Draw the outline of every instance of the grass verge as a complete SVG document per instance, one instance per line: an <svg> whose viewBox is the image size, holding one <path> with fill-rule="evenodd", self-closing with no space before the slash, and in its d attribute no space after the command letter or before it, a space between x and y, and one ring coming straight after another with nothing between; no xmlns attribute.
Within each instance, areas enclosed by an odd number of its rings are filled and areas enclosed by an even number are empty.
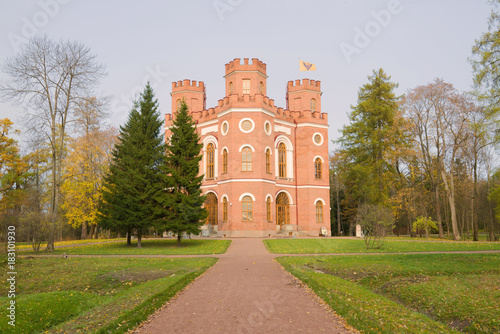
<svg viewBox="0 0 500 334"><path fill-rule="evenodd" d="M61 254L65 253L69 255L73 254L84 255L205 255L225 253L231 241L229 240L208 240L200 239L182 240L182 247L176 247L176 240L170 239L160 239L156 240L146 240L142 242L142 248L136 248L137 243L133 241L132 246L127 246L125 242L118 242L69 247L61 248L47 254ZM22 254L33 253L32 251L22 250ZM44 255L44 252L39 253Z"/></svg>
<svg viewBox="0 0 500 334"><path fill-rule="evenodd" d="M55 247L62 246L74 245L85 244L89 244L107 242L122 242L126 240L125 238L117 238L113 239L93 239L77 240L59 241L54 243ZM16 249L21 250L28 250L32 249L32 246L27 244L26 242L16 242ZM40 251L41 250L45 249L47 245L46 243L42 243L40 247Z"/></svg>
<svg viewBox="0 0 500 334"><path fill-rule="evenodd" d="M329 257L325 256L311 257L282 257L277 259L286 269L309 286L352 326L365 333L500 333L500 254L419 254L417 255L392 255L361 257L355 256Z"/></svg>
<svg viewBox="0 0 500 334"><path fill-rule="evenodd" d="M469 251L500 250L500 242L485 243L463 242L400 241L386 240L381 249L366 249L365 242L361 239L347 239L326 238L322 239L266 239L264 242L269 252L281 254L315 254L338 253L388 253L411 252L448 251Z"/></svg>
<svg viewBox="0 0 500 334"><path fill-rule="evenodd" d="M412 237L408 235L404 235L396 236L394 235L386 237L386 239L399 240L426 240L425 234L422 234L422 236L418 235L414 237ZM440 238L438 234L429 234L429 239L439 241L439 240L446 241L454 241L453 235L451 234L449 235L445 234L443 238ZM490 240L488 240L488 235L485 233L479 233L478 236L478 241L481 242L490 242ZM461 241L473 241L473 235L471 234L470 233L467 237L466 233L465 235L461 235Z"/></svg>
<svg viewBox="0 0 500 334"><path fill-rule="evenodd" d="M42 258L22 259L17 259L16 326L7 325L6 309L10 299L3 293L0 299L0 333L7 333L123 333L135 327L195 278L201 274L218 260L214 258L104 258L72 258L66 259Z"/></svg>

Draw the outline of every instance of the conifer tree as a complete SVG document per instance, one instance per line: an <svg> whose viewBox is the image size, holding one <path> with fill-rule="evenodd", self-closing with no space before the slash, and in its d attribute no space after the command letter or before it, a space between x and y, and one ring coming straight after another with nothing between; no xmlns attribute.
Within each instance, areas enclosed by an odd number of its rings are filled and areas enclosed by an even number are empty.
<svg viewBox="0 0 500 334"><path fill-rule="evenodd" d="M199 235L200 228L207 216L206 210L202 207L206 197L202 195L201 186L204 175L199 175L199 164L202 158L200 138L195 128L195 124L188 112L188 107L183 100L179 109L175 114L173 124L170 130L172 135L167 142L166 148L165 163L162 168L163 183L167 187L158 191L156 198L158 202L160 228L177 234L177 246L181 246L182 233Z"/></svg>
<svg viewBox="0 0 500 334"><path fill-rule="evenodd" d="M349 116L350 124L345 126L342 130L342 136L339 141L342 146L341 153L347 168L346 177L351 180L355 180L356 187L351 189L355 198L364 203L375 204L384 204L389 196L389 188L396 171L398 151L405 145L405 134L401 132L403 120L398 111L398 97L393 93L398 84L390 82L390 77L380 68L378 71L373 71L373 75L369 77L369 83L365 84L358 92L358 104L351 107L352 111Z"/></svg>
<svg viewBox="0 0 500 334"><path fill-rule="evenodd" d="M103 227L128 233L128 245L130 245L130 237L132 230L136 229L138 241L137 247L141 247L142 229L153 226L155 222L155 215L157 203L153 197L159 188L163 188L160 177L160 168L164 160L165 145L163 138L163 123L153 91L148 83L130 113L127 123L120 128L119 141L112 153L113 159L108 173L105 179L103 194L103 200L100 205L99 224Z"/></svg>
<svg viewBox="0 0 500 334"><path fill-rule="evenodd" d="M472 65L474 77L474 82L479 98L485 102L491 115L489 116L497 116L500 112L500 69L498 65L500 58L500 0L490 0L493 6L490 17L488 21L488 32L484 33L480 38L476 40L472 50L472 56L468 59Z"/></svg>

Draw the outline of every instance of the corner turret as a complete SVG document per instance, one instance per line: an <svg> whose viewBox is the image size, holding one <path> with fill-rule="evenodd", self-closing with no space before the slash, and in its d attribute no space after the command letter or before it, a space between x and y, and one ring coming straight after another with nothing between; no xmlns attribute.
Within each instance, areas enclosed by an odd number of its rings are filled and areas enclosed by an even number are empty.
<svg viewBox="0 0 500 334"><path fill-rule="evenodd" d="M226 93L226 97L232 95L236 95L240 96L247 95L253 96L259 94L265 96L267 95L267 85L266 64L256 58L252 58L251 64L248 58L243 58L243 65L240 58L236 58L225 65Z"/></svg>
<svg viewBox="0 0 500 334"><path fill-rule="evenodd" d="M206 109L206 94L205 89L204 82L200 81L198 82L194 80L193 81L186 79L185 80L174 82L172 82L172 90L171 94L172 98L172 115L176 112L179 107L181 99L184 99L189 108L189 112L196 112L201 111Z"/></svg>
<svg viewBox="0 0 500 334"><path fill-rule="evenodd" d="M315 114L321 115L321 85L320 81L305 79L301 80L289 81L287 85L286 101L288 110L300 112L308 111L315 116Z"/></svg>

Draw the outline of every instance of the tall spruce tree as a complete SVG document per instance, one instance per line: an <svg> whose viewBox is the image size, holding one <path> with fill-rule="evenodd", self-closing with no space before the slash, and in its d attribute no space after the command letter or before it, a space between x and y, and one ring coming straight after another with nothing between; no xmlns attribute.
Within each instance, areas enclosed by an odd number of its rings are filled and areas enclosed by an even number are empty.
<svg viewBox="0 0 500 334"><path fill-rule="evenodd" d="M131 244L130 236L135 228L138 241L137 247L141 247L142 229L155 225L156 213L158 203L153 199L159 188L163 188L160 169L164 161L165 144L163 138L163 121L158 110L158 102L155 98L153 90L148 83L130 113L126 125L120 128L119 141L112 153L113 159L104 183L103 198L99 211L99 224L103 227L119 231L126 231L128 235L127 245Z"/></svg>
<svg viewBox="0 0 500 334"><path fill-rule="evenodd" d="M389 196L389 190L397 168L398 151L405 146L405 134L401 132L403 120L400 116L398 109L398 97L393 93L398 84L390 82L390 77L380 68L378 71L373 71L373 75L369 77L369 83L365 84L358 92L358 104L351 107L352 111L349 116L350 124L345 126L342 130L342 137L338 140L342 147L341 152L347 170L346 175L346 184L355 184L350 189L354 198L363 203L376 204L385 204Z"/></svg>
<svg viewBox="0 0 500 334"><path fill-rule="evenodd" d="M196 131L194 121L188 112L188 107L183 100L179 109L175 114L173 124L170 130L172 135L167 142L166 148L165 163L162 167L163 184L167 187L158 191L156 197L159 204L158 208L159 228L175 233L177 237L177 246L181 246L182 233L199 235L200 228L207 216L206 210L202 207L206 197L202 195L201 187L203 175L199 175L199 164L202 158L200 138Z"/></svg>

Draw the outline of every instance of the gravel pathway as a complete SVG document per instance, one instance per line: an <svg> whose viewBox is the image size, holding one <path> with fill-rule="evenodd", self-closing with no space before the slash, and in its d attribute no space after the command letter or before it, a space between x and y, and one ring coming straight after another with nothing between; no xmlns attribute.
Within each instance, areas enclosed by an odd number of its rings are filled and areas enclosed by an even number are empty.
<svg viewBox="0 0 500 334"><path fill-rule="evenodd" d="M218 256L220 261L156 313L144 324L137 329L134 333L267 333L357 333L357 330L347 328L342 319L333 313L330 308L292 276L285 271L273 258L277 255L268 253L261 238L243 239L233 239L226 253Z"/></svg>

